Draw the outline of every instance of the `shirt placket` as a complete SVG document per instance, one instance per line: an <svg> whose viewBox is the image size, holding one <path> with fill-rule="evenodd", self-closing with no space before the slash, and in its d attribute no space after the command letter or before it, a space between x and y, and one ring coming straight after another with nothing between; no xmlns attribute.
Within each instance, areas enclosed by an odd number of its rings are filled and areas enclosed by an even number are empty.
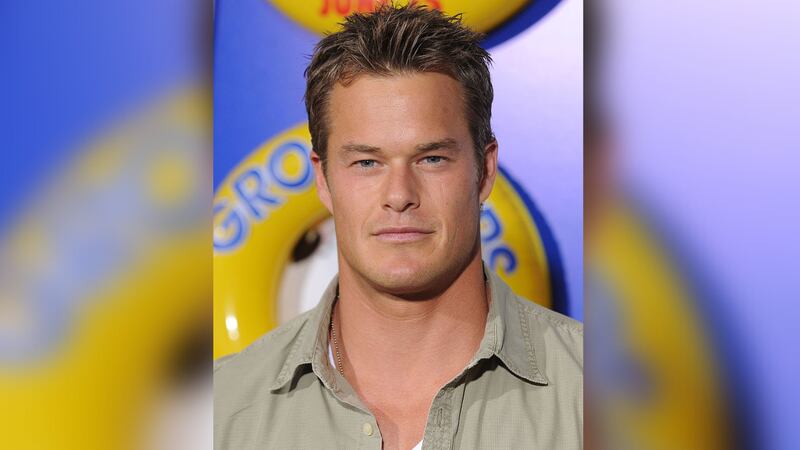
<svg viewBox="0 0 800 450"><path fill-rule="evenodd" d="M467 374L485 359L490 357L490 352L482 349L474 360L467 366L463 372L439 391L433 401L430 409L423 442L423 450L448 450L452 448L460 419L463 398L467 383Z"/></svg>
<svg viewBox="0 0 800 450"><path fill-rule="evenodd" d="M463 393L463 384L449 384L438 392L432 403L429 413L423 440L423 450L440 450L451 449L459 418L460 409L455 406L460 404Z"/></svg>
<svg viewBox="0 0 800 450"><path fill-rule="evenodd" d="M382 437L375 418L362 404L355 393L348 387L340 389L337 385L331 393L340 401L356 408L358 412L358 417L357 422L352 424L348 433L358 433L358 449L369 450L380 450L382 447Z"/></svg>
<svg viewBox="0 0 800 450"><path fill-rule="evenodd" d="M325 379L323 381L330 395L333 395L339 402L354 407L358 412L358 421L349 426L347 433L352 433L357 434L358 449L369 450L381 450L382 446L382 437L375 418L362 403L355 392L346 380L328 366L325 366ZM329 380L326 384L325 380Z"/></svg>

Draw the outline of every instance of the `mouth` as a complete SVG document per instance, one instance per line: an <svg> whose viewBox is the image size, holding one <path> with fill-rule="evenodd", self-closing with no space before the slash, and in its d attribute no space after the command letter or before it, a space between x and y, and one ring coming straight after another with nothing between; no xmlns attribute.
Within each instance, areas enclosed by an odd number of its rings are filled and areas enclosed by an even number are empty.
<svg viewBox="0 0 800 450"><path fill-rule="evenodd" d="M387 227L379 230L373 234L378 240L393 243L402 243L415 242L424 239L434 233L433 230L413 227Z"/></svg>

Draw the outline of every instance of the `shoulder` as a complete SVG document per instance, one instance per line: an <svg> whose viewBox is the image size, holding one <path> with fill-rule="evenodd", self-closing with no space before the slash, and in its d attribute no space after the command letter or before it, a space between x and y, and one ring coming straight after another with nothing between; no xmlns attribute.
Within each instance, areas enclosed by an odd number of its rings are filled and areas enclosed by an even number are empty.
<svg viewBox="0 0 800 450"><path fill-rule="evenodd" d="M582 373L583 367L583 324L567 316L544 307L524 298L514 295L513 302L518 309L523 327L528 324L530 336L534 341L535 347L541 348L543 355L536 355L544 358L548 367L552 369L576 370Z"/></svg>
<svg viewBox="0 0 800 450"><path fill-rule="evenodd" d="M288 360L302 343L300 342L313 310L304 313L264 335L240 352L220 358L214 362L214 387L215 417L228 416L248 407L257 400L269 394L271 386Z"/></svg>
<svg viewBox="0 0 800 450"><path fill-rule="evenodd" d="M583 324L580 322L565 315L552 310L519 296L515 296L515 301L528 317L533 320L542 325L552 326L555 332L583 337Z"/></svg>

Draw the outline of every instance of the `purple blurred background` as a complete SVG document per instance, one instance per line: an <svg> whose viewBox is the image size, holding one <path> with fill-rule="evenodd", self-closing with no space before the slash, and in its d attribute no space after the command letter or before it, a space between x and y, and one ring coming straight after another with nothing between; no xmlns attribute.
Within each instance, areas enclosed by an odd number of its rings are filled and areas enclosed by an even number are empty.
<svg viewBox="0 0 800 450"><path fill-rule="evenodd" d="M800 6L795 2L628 2L608 0L597 3L601 24L602 56L597 76L607 111L614 148L614 168L624 189L655 215L659 227L672 237L672 250L681 256L709 299L708 328L725 327L727 337L717 350L731 354L740 365L726 367L724 377L734 377L731 395L748 397L747 425L758 435L757 448L791 449L800 447L796 415L800 395L794 381L800 365L796 350L800 294L796 258L800 250L795 234L800 230L798 179L800 141Z"/></svg>

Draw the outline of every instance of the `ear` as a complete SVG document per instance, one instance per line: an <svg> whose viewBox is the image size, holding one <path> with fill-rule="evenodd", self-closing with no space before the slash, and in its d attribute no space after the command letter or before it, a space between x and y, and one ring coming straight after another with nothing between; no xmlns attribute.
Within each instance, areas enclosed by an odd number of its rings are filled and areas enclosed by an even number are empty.
<svg viewBox="0 0 800 450"><path fill-rule="evenodd" d="M497 173L498 167L498 145L496 140L494 140L486 146L484 150L484 156L483 177L480 183L480 202L483 203L490 195L493 188Z"/></svg>
<svg viewBox="0 0 800 450"><path fill-rule="evenodd" d="M314 171L317 193L320 200L332 215L333 213L331 196L325 173L324 171L323 164L319 156L316 152L312 151L311 156L311 160Z"/></svg>

